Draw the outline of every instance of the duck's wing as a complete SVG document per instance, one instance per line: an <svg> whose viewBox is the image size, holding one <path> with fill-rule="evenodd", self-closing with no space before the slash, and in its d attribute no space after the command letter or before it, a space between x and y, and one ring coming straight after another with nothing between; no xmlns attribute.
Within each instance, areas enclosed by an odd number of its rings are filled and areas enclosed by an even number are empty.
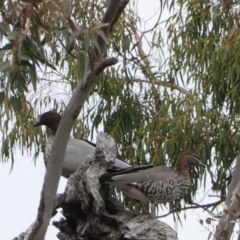
<svg viewBox="0 0 240 240"><path fill-rule="evenodd" d="M151 165L149 166L134 166L129 168L125 170L114 173L108 173L101 175L100 180L103 182L110 183L108 184L115 185L117 185L112 182L116 183L121 184L128 184L141 183L147 181L165 180L166 179L174 176L178 174L173 170L172 169L165 166L155 166Z"/></svg>
<svg viewBox="0 0 240 240"><path fill-rule="evenodd" d="M131 165L125 161L120 158L122 157L118 156L117 157L115 163L115 165L108 169L107 168L107 172L112 172L114 173L116 171L120 171L127 168L131 167ZM89 141L85 139L78 139L94 147L95 149L96 145L96 144Z"/></svg>
<svg viewBox="0 0 240 240"><path fill-rule="evenodd" d="M69 176L76 171L77 168L82 164L83 164L89 155L89 154L94 153L95 149L94 147L86 142L79 139L75 139L71 138L68 143L65 154L64 158L63 167L63 175L65 176Z"/></svg>
<svg viewBox="0 0 240 240"><path fill-rule="evenodd" d="M90 154L95 152L95 146L94 144L84 140L78 139L70 138L66 149L63 166L63 174L64 176L68 176L76 171L77 168L86 160L89 155ZM115 159L115 164L112 169L117 170L115 171L125 169L130 167L131 165L119 159Z"/></svg>

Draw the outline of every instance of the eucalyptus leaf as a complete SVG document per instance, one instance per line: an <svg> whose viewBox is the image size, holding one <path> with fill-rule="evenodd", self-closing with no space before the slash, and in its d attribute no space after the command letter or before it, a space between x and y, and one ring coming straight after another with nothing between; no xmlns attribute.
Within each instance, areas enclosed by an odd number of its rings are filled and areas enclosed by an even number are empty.
<svg viewBox="0 0 240 240"><path fill-rule="evenodd" d="M0 108L3 103L5 98L5 92L4 91L0 91Z"/></svg>
<svg viewBox="0 0 240 240"><path fill-rule="evenodd" d="M24 53L21 53L20 58L22 60L28 60L26 61L31 60L31 57Z"/></svg>
<svg viewBox="0 0 240 240"><path fill-rule="evenodd" d="M19 36L19 32L17 31L13 31L9 33L7 37L8 40L14 40Z"/></svg>
<svg viewBox="0 0 240 240"><path fill-rule="evenodd" d="M18 113L16 114L20 113L21 109L22 109L22 105L21 101L18 97L12 96L10 98L10 103L15 113Z"/></svg>
<svg viewBox="0 0 240 240"><path fill-rule="evenodd" d="M6 70L10 67L10 62L9 61L5 61L7 62L0 63L0 72L4 72Z"/></svg>
<svg viewBox="0 0 240 240"><path fill-rule="evenodd" d="M33 86L34 91L38 90L37 89L37 73L36 72L35 65L31 65L33 66L29 68L29 73L31 81L31 82Z"/></svg>
<svg viewBox="0 0 240 240"><path fill-rule="evenodd" d="M109 26L109 23L100 23L96 25L95 28L95 29L99 29L103 27Z"/></svg>
<svg viewBox="0 0 240 240"><path fill-rule="evenodd" d="M107 45L108 43L109 45L109 42L104 32L100 29L96 29L97 34L100 35Z"/></svg>

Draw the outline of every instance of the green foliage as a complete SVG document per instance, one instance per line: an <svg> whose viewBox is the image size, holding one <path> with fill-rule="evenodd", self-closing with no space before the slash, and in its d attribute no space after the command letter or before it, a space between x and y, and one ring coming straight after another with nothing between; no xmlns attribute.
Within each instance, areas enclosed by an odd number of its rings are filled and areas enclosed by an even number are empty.
<svg viewBox="0 0 240 240"><path fill-rule="evenodd" d="M82 78L88 69L93 69L96 60L96 52L101 52L96 39L100 37L109 45L102 54L103 58L111 55L119 57L119 64L101 74L88 99L81 114L81 119L74 125L73 134L77 137L92 137L94 132L103 125L104 131L112 135L117 143L119 154L134 164L166 164L173 167L180 152L191 149L198 153L210 173L214 168L212 183L213 190L218 192L221 198L225 197L227 187L231 180L232 163L239 151L239 120L240 98L239 19L236 5L226 0L226 4L192 0L184 1L175 0L162 2L170 16L160 28L155 25L148 34L136 29L141 25L141 20L130 5L115 25L110 39L106 39L102 30L107 26L100 24L107 1L76 1L47 1L40 3L3 1L1 14L0 37L1 42L0 55L0 94L2 153L4 161L14 160L13 150L20 147L24 152L27 148L37 153L43 150L45 135L41 130L33 129L34 117L40 112L54 108L59 111L63 110L78 81ZM192 169L193 183L188 195L185 196L185 201L190 203L201 181L205 185L206 172L201 174ZM182 203L176 202L171 208L180 209ZM148 43L143 44L145 35L148 39Z"/></svg>

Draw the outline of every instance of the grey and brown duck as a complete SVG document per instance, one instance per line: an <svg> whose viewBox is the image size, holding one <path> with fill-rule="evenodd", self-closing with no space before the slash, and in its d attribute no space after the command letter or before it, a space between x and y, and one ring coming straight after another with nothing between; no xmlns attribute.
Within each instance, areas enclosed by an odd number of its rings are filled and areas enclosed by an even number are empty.
<svg viewBox="0 0 240 240"><path fill-rule="evenodd" d="M136 199L144 203L151 203L151 210L152 218L155 218L155 204L162 203L170 202L180 198L188 191L190 184L190 178L188 170L191 165L205 167L203 163L200 160L199 156L191 151L187 151L179 155L176 163L175 170L172 169L166 166L156 166L152 165L148 166L138 166L130 167L127 169L113 173L109 173L103 174L100 178L101 182L109 184L118 188L125 194L131 198Z"/></svg>

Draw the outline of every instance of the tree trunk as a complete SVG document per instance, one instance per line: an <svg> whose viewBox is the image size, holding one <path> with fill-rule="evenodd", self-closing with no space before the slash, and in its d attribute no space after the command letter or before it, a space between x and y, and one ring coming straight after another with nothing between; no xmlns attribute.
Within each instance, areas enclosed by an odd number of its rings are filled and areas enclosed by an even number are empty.
<svg viewBox="0 0 240 240"><path fill-rule="evenodd" d="M113 57L102 59L106 43L102 37L97 36L98 49L94 49L95 53L94 58L94 69L88 70L84 76L79 82L73 93L73 94L61 117L61 119L56 136L54 139L51 150L50 158L48 162L47 170L45 175L37 217L35 222L27 230L28 233L25 239L28 240L43 240L47 230L53 209L55 195L56 195L58 185L62 170L62 166L66 148L74 121L78 116L87 97L99 74L106 68L117 63L117 59ZM108 25L101 30L107 39L111 30L126 6L129 0L109 0L107 8L103 17L102 22Z"/></svg>
<svg viewBox="0 0 240 240"><path fill-rule="evenodd" d="M225 201L227 208L222 216L219 222L215 232L214 235L214 240L229 240L231 237L235 223L240 214L240 163L240 155L237 157L235 169L232 178L231 183L229 187L228 193Z"/></svg>

